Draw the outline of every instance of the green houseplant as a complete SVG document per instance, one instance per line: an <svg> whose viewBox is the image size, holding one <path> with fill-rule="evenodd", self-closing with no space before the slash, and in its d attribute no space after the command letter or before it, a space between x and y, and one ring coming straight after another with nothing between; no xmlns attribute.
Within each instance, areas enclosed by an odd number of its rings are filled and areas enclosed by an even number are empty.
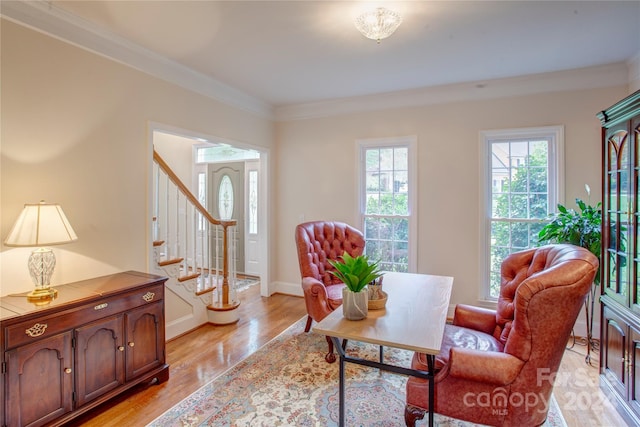
<svg viewBox="0 0 640 427"><path fill-rule="evenodd" d="M598 203L594 206L589 205L580 199L576 197L576 203L580 210L580 213L572 209L568 209L564 206L558 203L558 212L551 216L551 221L542 228L537 236L540 243L570 243L587 249L599 258L601 253L601 222L602 218L601 203ZM600 278L597 274L594 283L598 286Z"/></svg>
<svg viewBox="0 0 640 427"><path fill-rule="evenodd" d="M587 249L600 259L601 251L601 233L602 213L600 201L594 207L579 198L575 198L576 204L580 210L579 212L559 204L557 213L550 215L551 221L544 226L538 233L538 243L570 243ZM597 287L600 283L600 275L598 271L594 280L594 285L585 303L585 308L587 324L587 352L586 361L590 362L590 348L597 348L597 343L592 339L594 304ZM590 197L590 187L585 185L586 192Z"/></svg>
<svg viewBox="0 0 640 427"><path fill-rule="evenodd" d="M366 255L361 255L353 257L346 252L341 257L341 261L335 261L329 260L329 262L336 270L329 272L342 281L346 286L343 290L343 313L344 317L350 320L360 320L366 318L368 310L368 293L364 292L367 284L373 281L382 275L377 262L371 262Z"/></svg>

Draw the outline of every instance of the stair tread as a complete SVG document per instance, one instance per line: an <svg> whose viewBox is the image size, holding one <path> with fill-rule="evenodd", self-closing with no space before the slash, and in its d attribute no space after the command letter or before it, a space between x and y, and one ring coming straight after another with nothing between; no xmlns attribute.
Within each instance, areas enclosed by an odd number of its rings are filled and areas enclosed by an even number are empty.
<svg viewBox="0 0 640 427"><path fill-rule="evenodd" d="M183 282L189 280L199 277L202 274L198 273L194 273L187 275L178 277L177 279L179 282Z"/></svg>
<svg viewBox="0 0 640 427"><path fill-rule="evenodd" d="M158 265L160 266L164 266L179 263L181 262L185 259L183 258L173 258L175 259L171 259L160 261L158 261Z"/></svg>
<svg viewBox="0 0 640 427"><path fill-rule="evenodd" d="M199 290L194 293L198 296L199 296L209 293L215 290L216 288L216 286L212 286L214 287L211 287Z"/></svg>

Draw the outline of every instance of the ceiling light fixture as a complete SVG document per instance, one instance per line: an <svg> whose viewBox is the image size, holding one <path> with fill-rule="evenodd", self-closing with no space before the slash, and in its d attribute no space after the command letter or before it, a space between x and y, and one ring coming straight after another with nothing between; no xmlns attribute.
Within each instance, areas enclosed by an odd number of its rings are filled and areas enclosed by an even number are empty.
<svg viewBox="0 0 640 427"><path fill-rule="evenodd" d="M377 43L393 34L402 21L401 16L395 12L382 7L375 10L364 13L357 17L355 23L356 28L366 37L377 41Z"/></svg>

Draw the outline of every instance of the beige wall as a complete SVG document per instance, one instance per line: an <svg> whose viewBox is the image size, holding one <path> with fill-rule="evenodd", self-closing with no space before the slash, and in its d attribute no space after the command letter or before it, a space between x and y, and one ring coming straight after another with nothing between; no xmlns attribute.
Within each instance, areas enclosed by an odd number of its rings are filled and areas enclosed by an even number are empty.
<svg viewBox="0 0 640 427"><path fill-rule="evenodd" d="M60 203L79 237L78 242L54 247L58 262L52 283L62 283L127 269L146 270L151 239L148 235L148 184L151 149L148 129L150 121L271 149L273 145L273 125L270 121L225 105L44 35L3 20L1 24L1 92L0 235L3 241L24 204L44 200ZM3 245L0 254L0 295L32 289L26 266L29 248L9 248Z"/></svg>
<svg viewBox="0 0 640 427"><path fill-rule="evenodd" d="M478 294L479 224L479 130L565 125L565 200L573 207L575 197L586 198L584 183L591 185L593 202L600 200L600 127L595 114L627 95L627 86L603 89L555 93L400 109L284 123L278 124L276 135L280 154L277 167L278 209L277 267L278 277L287 283L300 281L294 245L294 229L299 220L329 219L340 220L357 225L355 139L416 135L418 142L418 272L455 276L452 303L476 303Z"/></svg>
<svg viewBox="0 0 640 427"><path fill-rule="evenodd" d="M299 286L299 275L293 237L294 226L302 219L336 219L356 224L356 139L417 135L419 172L418 271L455 276L453 302L476 302L479 247L478 243L479 130L555 125L565 125L566 201L584 196L584 183L592 185L594 201L600 198L600 130L595 114L628 94L628 86L454 103L277 123L225 105L101 57L14 24L2 20L0 188L0 237L5 238L24 203L44 199L62 204L79 237L78 242L54 248L59 261L53 283L61 283L127 269L146 270L151 239L148 235L148 183L150 159L149 122L247 143L269 149L272 173L268 198L271 217L269 260L273 281ZM0 247L0 295L32 289L25 263L30 249Z"/></svg>
<svg viewBox="0 0 640 427"><path fill-rule="evenodd" d="M193 156L193 151L194 139L188 138L162 132L153 132L152 142L155 150L169 166L178 177L190 190L193 194L197 194L197 190L193 178L193 171L194 167Z"/></svg>

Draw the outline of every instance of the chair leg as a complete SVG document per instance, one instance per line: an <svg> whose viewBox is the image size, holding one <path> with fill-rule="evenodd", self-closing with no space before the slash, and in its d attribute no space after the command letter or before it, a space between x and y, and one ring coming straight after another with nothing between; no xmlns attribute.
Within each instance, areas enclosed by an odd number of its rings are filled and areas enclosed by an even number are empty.
<svg viewBox="0 0 640 427"><path fill-rule="evenodd" d="M414 427L417 420L423 419L426 413L426 411L420 408L416 407L412 405L405 405L405 423L407 427Z"/></svg>
<svg viewBox="0 0 640 427"><path fill-rule="evenodd" d="M326 354L325 359L327 363L334 363L336 360L336 356L334 352L334 347L333 342L329 336L325 336L328 343L329 349L328 353Z"/></svg>
<svg viewBox="0 0 640 427"><path fill-rule="evenodd" d="M308 316L304 332L309 332L312 322L312 318L309 316Z"/></svg>

